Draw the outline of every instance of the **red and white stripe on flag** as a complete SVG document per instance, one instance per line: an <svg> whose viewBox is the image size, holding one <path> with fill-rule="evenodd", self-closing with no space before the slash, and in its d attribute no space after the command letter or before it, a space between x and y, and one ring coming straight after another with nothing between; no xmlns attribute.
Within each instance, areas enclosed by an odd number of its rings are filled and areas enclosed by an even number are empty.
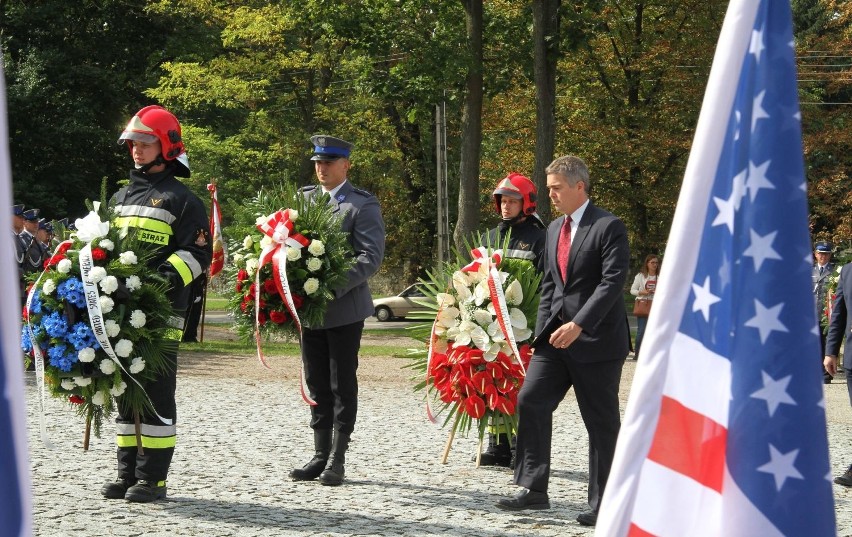
<svg viewBox="0 0 852 537"><path fill-rule="evenodd" d="M211 194L211 204L210 227L211 238L213 242L213 256L209 272L211 278L223 270L225 258L225 249L221 226L221 212L218 200L218 194L216 184L208 184L207 187Z"/></svg>

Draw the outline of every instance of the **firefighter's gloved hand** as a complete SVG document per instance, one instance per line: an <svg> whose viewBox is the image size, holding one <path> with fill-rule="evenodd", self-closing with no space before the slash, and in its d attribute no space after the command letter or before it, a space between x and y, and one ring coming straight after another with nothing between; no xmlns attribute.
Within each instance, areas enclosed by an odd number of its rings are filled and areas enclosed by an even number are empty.
<svg viewBox="0 0 852 537"><path fill-rule="evenodd" d="M179 290L184 288L183 280L179 273L168 263L163 263L158 267L158 271L167 281L171 290Z"/></svg>
<svg viewBox="0 0 852 537"><path fill-rule="evenodd" d="M122 301L127 301L132 296L129 290L126 286L124 282L121 278L117 278L118 283L117 288L112 294L112 296L115 300Z"/></svg>

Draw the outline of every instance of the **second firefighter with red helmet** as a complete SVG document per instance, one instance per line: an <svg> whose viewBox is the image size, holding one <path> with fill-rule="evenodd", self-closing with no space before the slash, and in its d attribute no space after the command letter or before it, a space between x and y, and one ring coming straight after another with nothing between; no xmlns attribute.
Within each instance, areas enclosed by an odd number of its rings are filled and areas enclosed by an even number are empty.
<svg viewBox="0 0 852 537"><path fill-rule="evenodd" d="M546 239L546 229L536 211L537 189L531 180L522 174L512 172L499 182L493 193L495 208L501 219L500 223L486 234L485 242L492 248L502 248L508 235L508 244L504 252L506 257L526 259L533 263L540 272L542 270L543 256ZM510 438L505 432L497 432L493 426L489 426L488 445L480 457L480 465L503 466L510 467L511 459Z"/></svg>

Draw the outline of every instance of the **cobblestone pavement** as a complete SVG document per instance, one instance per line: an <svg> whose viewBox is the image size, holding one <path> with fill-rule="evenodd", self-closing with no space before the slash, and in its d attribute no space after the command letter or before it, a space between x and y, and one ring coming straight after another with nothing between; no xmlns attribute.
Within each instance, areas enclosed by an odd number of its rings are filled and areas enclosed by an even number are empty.
<svg viewBox="0 0 852 537"><path fill-rule="evenodd" d="M508 469L476 468L470 459L478 447L474 437L455 437L447 464L440 463L448 432L427 422L421 396L412 392L408 371L399 370L405 360L390 358L362 359L359 419L347 459L345 484L337 488L288 480L289 469L302 465L312 456L312 437L307 425L309 412L298 393L298 361L293 358L278 358L271 372L262 369L254 359L191 354L182 358L178 382L178 443L169 480L168 500L146 505L101 498L100 485L115 478L113 424L105 424L101 439L93 438L88 452L82 451L83 421L56 401L47 401L46 414L49 438L59 447L48 451L38 437L38 399L32 372L27 374L28 420L33 483L34 525L38 536L70 536L109 535L163 537L200 536L447 536L476 537L503 536L586 536L594 533L574 520L585 506L587 471L587 439L573 395L568 395L555 416L550 510L518 513L504 512L493 506L497 499L515 492ZM836 475L852 458L852 415L842 383L827 386L833 466ZM852 491L835 485L839 535L852 536ZM627 362L622 390L626 396L635 362Z"/></svg>

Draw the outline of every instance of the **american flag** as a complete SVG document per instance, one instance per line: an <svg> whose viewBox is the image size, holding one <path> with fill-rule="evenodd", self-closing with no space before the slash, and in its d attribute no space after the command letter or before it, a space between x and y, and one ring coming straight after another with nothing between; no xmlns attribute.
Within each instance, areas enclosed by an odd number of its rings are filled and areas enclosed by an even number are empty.
<svg viewBox="0 0 852 537"><path fill-rule="evenodd" d="M790 4L785 0L732 0L723 25L657 289L596 531L598 535L714 536L835 535L834 501L831 487L819 338L811 282L811 258Z"/></svg>
<svg viewBox="0 0 852 537"><path fill-rule="evenodd" d="M17 343L21 334L19 302L13 300L4 303L0 310L0 474L3 478L3 491L0 495L0 534L7 536L24 536L32 534L30 480L26 428L26 402L24 397L23 354ZM0 57L0 207L12 207L12 181L9 156L5 88L2 61ZM5 254L0 259L0 288L7 290L19 288L18 271L14 268L13 255L14 247L8 231L0 234L0 251Z"/></svg>

